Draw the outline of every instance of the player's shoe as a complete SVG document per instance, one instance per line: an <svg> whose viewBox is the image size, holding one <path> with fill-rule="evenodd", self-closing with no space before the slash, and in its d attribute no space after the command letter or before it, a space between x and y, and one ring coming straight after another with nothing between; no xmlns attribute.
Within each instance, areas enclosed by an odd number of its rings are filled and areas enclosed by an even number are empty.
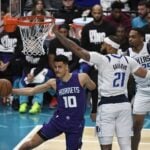
<svg viewBox="0 0 150 150"><path fill-rule="evenodd" d="M53 97L50 102L49 107L50 108L56 108L58 103L56 97Z"/></svg>
<svg viewBox="0 0 150 150"><path fill-rule="evenodd" d="M30 114L36 114L41 112L41 107L39 103L37 102L35 102L32 106L30 110L29 111Z"/></svg>
<svg viewBox="0 0 150 150"><path fill-rule="evenodd" d="M20 113L24 113L27 112L27 107L28 107L27 103L22 103L21 105L20 103L19 111Z"/></svg>

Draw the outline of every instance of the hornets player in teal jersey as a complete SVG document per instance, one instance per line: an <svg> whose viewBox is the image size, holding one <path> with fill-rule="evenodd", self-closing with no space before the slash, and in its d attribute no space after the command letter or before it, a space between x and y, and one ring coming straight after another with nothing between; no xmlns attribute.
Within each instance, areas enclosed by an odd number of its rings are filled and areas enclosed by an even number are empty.
<svg viewBox="0 0 150 150"><path fill-rule="evenodd" d="M91 80L87 74L83 73L76 74L70 73L69 74L69 69L68 64L69 62L66 56L61 55L57 55L55 59L54 65L54 69L57 78L48 80L47 82L41 85L31 88L13 89L13 93L21 95L34 95L35 93L47 91L49 88L53 88L57 93L58 105L56 111L50 121L46 124L44 124L42 128L35 134L31 140L24 143L19 149L20 150L28 150L33 148L39 145L45 141L49 139L53 138L63 133L65 133L66 141L66 150L77 150L81 148L82 142L82 137L84 126L84 115L86 108L86 93L85 88L88 88L90 90L94 90L96 87L95 83Z"/></svg>

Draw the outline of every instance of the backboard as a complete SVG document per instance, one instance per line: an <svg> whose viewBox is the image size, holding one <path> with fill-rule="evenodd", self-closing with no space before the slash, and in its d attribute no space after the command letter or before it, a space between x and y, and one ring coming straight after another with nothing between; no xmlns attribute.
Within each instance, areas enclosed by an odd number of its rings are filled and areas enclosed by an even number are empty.
<svg viewBox="0 0 150 150"><path fill-rule="evenodd" d="M9 0L9 3L10 13L12 17L20 17L21 15L21 0Z"/></svg>

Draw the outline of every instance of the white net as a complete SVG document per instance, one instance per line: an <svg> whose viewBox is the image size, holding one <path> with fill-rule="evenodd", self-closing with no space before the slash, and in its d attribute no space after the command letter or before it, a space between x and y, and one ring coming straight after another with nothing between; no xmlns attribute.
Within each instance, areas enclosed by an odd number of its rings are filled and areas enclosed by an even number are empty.
<svg viewBox="0 0 150 150"><path fill-rule="evenodd" d="M47 19L47 17L41 19L44 19L44 22L39 22L39 18L35 17L32 21L28 18L20 21L23 22L24 20L25 25L18 25L20 29L21 37L22 35L23 47L23 51L22 51L25 55L32 56L40 56L45 54L45 49L44 51L43 44L45 39L47 35L49 30L51 30L52 20L53 19ZM26 25L26 23L35 23L32 25Z"/></svg>

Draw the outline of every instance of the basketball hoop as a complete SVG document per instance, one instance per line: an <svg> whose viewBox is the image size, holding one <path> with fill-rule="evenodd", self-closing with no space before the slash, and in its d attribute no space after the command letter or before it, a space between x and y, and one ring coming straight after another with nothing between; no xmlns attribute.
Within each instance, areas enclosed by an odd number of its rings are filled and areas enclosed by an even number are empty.
<svg viewBox="0 0 150 150"><path fill-rule="evenodd" d="M55 20L54 18L45 16L24 16L26 17L14 18L10 17L5 19L5 23L4 26L6 31L9 32L13 32L17 26L19 27L23 43L23 51L22 51L25 55L30 56L40 56L45 54L45 50L43 48L43 44L45 39L48 34L48 31L51 30L51 26L52 24Z"/></svg>

